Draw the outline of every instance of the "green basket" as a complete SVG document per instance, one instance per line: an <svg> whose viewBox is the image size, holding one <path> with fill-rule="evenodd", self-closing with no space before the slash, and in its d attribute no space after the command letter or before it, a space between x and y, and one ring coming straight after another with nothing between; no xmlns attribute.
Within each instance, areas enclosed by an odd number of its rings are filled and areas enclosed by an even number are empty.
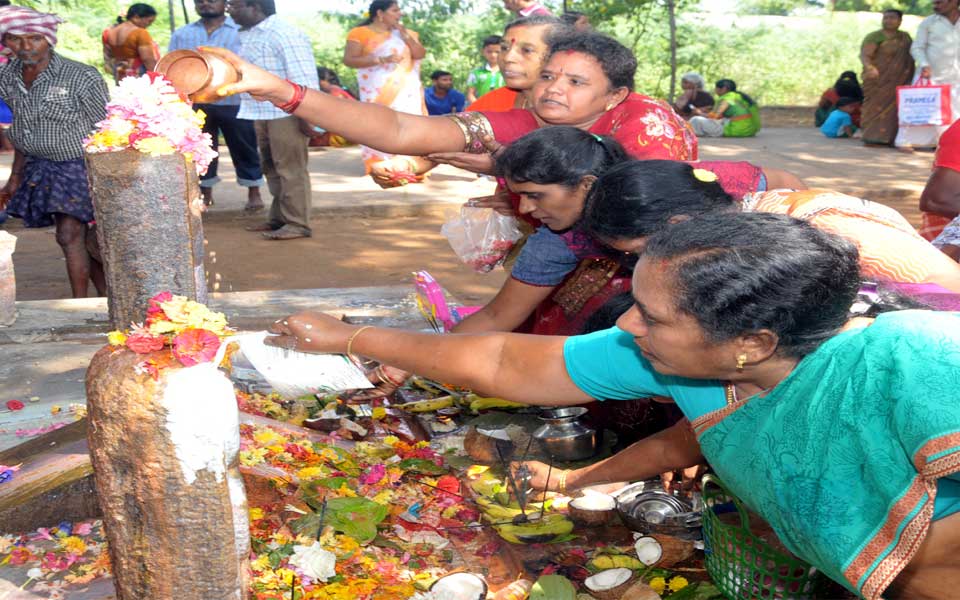
<svg viewBox="0 0 960 600"><path fill-rule="evenodd" d="M823 575L815 568L803 561L777 549L750 531L748 514L740 500L727 490L720 480L710 474L703 479L703 497L705 505L702 521L704 537L706 570L717 587L729 600L776 599L806 600L817 598L826 581ZM722 523L715 508L732 503L740 518L740 526Z"/></svg>

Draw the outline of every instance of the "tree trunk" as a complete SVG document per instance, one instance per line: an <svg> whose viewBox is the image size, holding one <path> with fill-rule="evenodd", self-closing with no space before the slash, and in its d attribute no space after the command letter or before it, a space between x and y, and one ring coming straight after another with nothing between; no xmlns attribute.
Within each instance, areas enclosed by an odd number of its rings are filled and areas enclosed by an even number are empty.
<svg viewBox="0 0 960 600"><path fill-rule="evenodd" d="M667 6L669 18L670 40L670 65L671 69L670 76L670 81L669 102L672 106L676 97L677 69L677 37L676 14L676 0L667 0Z"/></svg>
<svg viewBox="0 0 960 600"><path fill-rule="evenodd" d="M170 29L172 35L176 28L175 23L175 19L174 0L168 0L168 5L170 20Z"/></svg>
<svg viewBox="0 0 960 600"><path fill-rule="evenodd" d="M165 359L161 352L141 356L125 348L105 347L94 356L87 373L88 441L108 541L118 599L236 600L248 597L249 524L243 484L238 470L239 422L235 396L230 382L211 362L184 369L174 365L161 370L156 380L137 367L146 359Z"/></svg>
<svg viewBox="0 0 960 600"><path fill-rule="evenodd" d="M87 154L86 158L97 225L97 233L107 281L109 316L114 329L127 329L131 322L143 321L149 298L165 290L205 304L207 295L203 257L203 235L197 178L194 166L181 155L149 157L133 149L118 152Z"/></svg>

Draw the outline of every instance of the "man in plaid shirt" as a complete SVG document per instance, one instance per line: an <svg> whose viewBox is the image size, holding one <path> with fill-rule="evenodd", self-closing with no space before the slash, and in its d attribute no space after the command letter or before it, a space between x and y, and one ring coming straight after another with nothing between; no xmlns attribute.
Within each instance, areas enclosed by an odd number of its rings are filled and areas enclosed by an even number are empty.
<svg viewBox="0 0 960 600"><path fill-rule="evenodd" d="M262 168L273 198L267 223L247 229L262 232L265 239L284 240L311 236L309 217L311 205L311 186L308 168L308 142L312 127L298 118L287 114L270 103L254 101L248 94L242 94L238 118L254 120L260 152ZM278 76L317 90L319 85L315 61L310 41L304 33L277 18L274 0L229 0L228 9L231 16L240 27L240 57Z"/></svg>
<svg viewBox="0 0 960 600"><path fill-rule="evenodd" d="M106 115L105 107L109 97L104 79L96 69L62 57L54 51L59 17L18 6L0 7L0 41L16 57L0 68L0 96L13 110L15 116L8 134L16 150L10 177L0 192L0 208L6 205L9 215L23 220L26 227L56 227L56 239L64 252L73 297L87 297L88 280L92 280L99 294L104 296L106 289L102 266L94 257L98 254L95 233L88 225L94 217L87 179L82 141Z"/></svg>

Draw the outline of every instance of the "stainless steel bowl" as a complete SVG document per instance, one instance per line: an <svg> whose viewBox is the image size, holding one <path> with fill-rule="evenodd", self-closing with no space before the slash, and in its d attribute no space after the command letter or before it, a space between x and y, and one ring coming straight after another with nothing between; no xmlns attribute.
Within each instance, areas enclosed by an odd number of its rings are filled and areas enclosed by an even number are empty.
<svg viewBox="0 0 960 600"><path fill-rule="evenodd" d="M684 500L664 491L659 480L650 480L630 485L616 494L617 504L617 512L626 527L641 533L661 533L684 539L695 540L702 538L701 523L701 512L693 509L692 505Z"/></svg>

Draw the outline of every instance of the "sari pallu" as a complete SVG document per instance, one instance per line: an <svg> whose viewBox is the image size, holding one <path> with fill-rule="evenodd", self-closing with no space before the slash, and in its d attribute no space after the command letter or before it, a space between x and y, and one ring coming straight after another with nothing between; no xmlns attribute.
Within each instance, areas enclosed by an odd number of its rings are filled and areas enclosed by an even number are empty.
<svg viewBox="0 0 960 600"><path fill-rule="evenodd" d="M788 549L868 600L877 599L912 559L934 519L934 501L945 477L960 482L960 406L956 399L960 379L960 345L951 333L960 330L960 313L905 311L880 315L869 328L841 333L802 360L788 377L765 395L733 403L695 419L692 423L705 457L732 491L769 522Z"/></svg>
<svg viewBox="0 0 960 600"><path fill-rule="evenodd" d="M895 139L898 127L896 86L909 84L914 75L914 61L909 52L912 40L907 33L898 31L893 38L888 39L881 30L870 34L864 39L863 44L872 43L878 45L872 60L879 73L878 78L867 78L865 74L862 75L864 98L861 109L862 114L861 118L863 130L862 137L864 143L871 144L892 145Z"/></svg>
<svg viewBox="0 0 960 600"><path fill-rule="evenodd" d="M413 60L409 48L396 30L382 34L362 25L348 32L347 40L359 43L363 49L363 56L388 57L395 53L403 58L399 63L387 63L357 69L360 101L382 104L400 112L421 115L427 114L423 98L423 92L420 80L420 60ZM368 175L373 165L392 158L396 155L387 154L365 146L361 146L362 154ZM408 30L412 36L418 36L415 32Z"/></svg>
<svg viewBox="0 0 960 600"><path fill-rule="evenodd" d="M827 190L812 189L799 191L777 190L750 195L740 205L744 212L765 212L788 215L808 222L818 228L841 236L857 244L859 250L862 276L868 280L918 284L930 282L945 274L958 273L960 266L921 237L899 212L886 206L844 194Z"/></svg>

